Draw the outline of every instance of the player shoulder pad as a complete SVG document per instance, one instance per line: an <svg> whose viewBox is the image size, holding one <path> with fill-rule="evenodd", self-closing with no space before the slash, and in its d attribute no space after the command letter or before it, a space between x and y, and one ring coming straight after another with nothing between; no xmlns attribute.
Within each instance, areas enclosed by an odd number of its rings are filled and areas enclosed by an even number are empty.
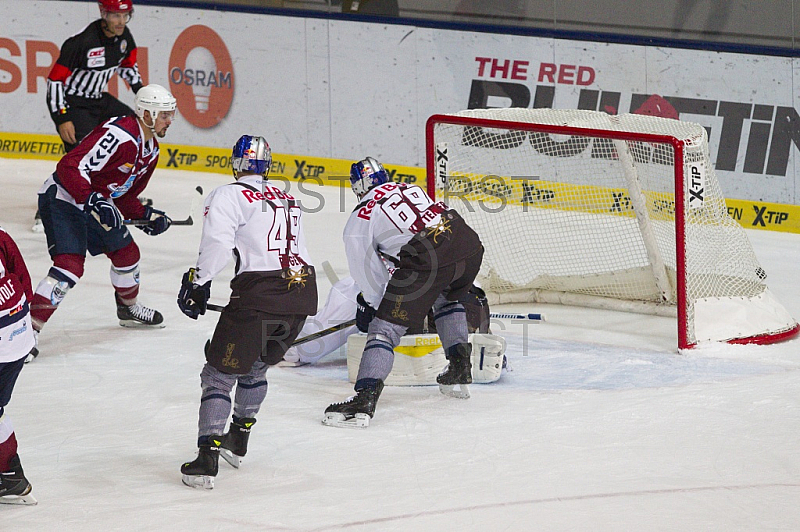
<svg viewBox="0 0 800 532"><path fill-rule="evenodd" d="M130 140L138 144L139 132L139 126L135 116L120 116L112 119L106 123L106 128L116 133L120 133L124 137L123 141Z"/></svg>

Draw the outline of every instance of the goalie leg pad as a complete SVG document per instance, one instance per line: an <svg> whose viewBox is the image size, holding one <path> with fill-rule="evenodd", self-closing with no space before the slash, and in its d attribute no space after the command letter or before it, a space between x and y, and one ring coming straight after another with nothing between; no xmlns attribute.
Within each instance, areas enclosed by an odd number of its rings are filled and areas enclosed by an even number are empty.
<svg viewBox="0 0 800 532"><path fill-rule="evenodd" d="M404 335L394 350L394 362L391 371L385 381L385 385L404 386L435 385L437 376L447 364L439 337L434 334ZM472 346L472 353L471 357L473 382L483 384L497 381L501 375L506 343L502 337L490 334L477 333L469 335L469 342ZM367 338L364 334L354 334L347 339L347 360L349 381L356 382L365 343Z"/></svg>
<svg viewBox="0 0 800 532"><path fill-rule="evenodd" d="M489 383L497 381L500 377L502 372L505 355L506 343L505 339L499 336L488 334L472 334L469 341L472 345L472 370L473 382L478 383Z"/></svg>

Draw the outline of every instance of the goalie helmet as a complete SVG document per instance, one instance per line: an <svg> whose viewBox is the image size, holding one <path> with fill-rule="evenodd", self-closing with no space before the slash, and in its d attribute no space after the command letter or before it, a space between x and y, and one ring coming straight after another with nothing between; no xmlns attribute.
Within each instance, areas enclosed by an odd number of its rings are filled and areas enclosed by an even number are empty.
<svg viewBox="0 0 800 532"><path fill-rule="evenodd" d="M370 190L375 187L388 182L389 178L381 163L372 157L368 157L363 160L352 164L351 168L350 179L351 187L356 195L360 200Z"/></svg>
<svg viewBox="0 0 800 532"><path fill-rule="evenodd" d="M133 8L131 0L98 0L98 4L101 12L101 15L106 12L113 13L125 13L132 14Z"/></svg>
<svg viewBox="0 0 800 532"><path fill-rule="evenodd" d="M153 123L148 127L154 127L159 112L170 112L176 110L176 100L172 94L161 85L151 84L144 87L140 88L135 97L135 109L136 115L144 121L144 112L149 110Z"/></svg>
<svg viewBox="0 0 800 532"><path fill-rule="evenodd" d="M234 177L240 172L252 173L267 177L272 163L271 149L265 138L258 136L242 135L233 147L231 158L231 164Z"/></svg>

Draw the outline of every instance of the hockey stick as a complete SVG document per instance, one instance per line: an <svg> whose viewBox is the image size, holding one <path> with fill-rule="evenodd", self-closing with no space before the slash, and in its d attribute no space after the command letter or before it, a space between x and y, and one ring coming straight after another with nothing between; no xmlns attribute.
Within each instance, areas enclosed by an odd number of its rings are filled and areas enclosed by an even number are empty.
<svg viewBox="0 0 800 532"><path fill-rule="evenodd" d="M356 319L351 319L303 337L294 341L292 345L293 346L302 344L332 333L349 327L355 325ZM209 310L217 312L222 312L225 308L225 306L208 303L206 307Z"/></svg>
<svg viewBox="0 0 800 532"><path fill-rule="evenodd" d="M330 283L333 284L337 283L340 280L331 265L328 261L323 261L322 264L323 269Z"/></svg>
<svg viewBox="0 0 800 532"><path fill-rule="evenodd" d="M490 318L501 319L513 319L526 320L541 321L545 321L545 315L537 313L519 314L494 313L490 313Z"/></svg>
<svg viewBox="0 0 800 532"><path fill-rule="evenodd" d="M300 345L338 331L349 327L355 325L356 321L355 319L351 319L333 326L308 335L296 340L292 344L292 346Z"/></svg>
<svg viewBox="0 0 800 532"><path fill-rule="evenodd" d="M197 186L195 189L199 194L199 196L194 196L191 204L189 216L183 220L172 220L171 225L182 226L189 226L193 225L193 220L192 216L196 209L203 194L203 190L201 186ZM123 224L134 226L145 226L149 224L150 220L125 220Z"/></svg>
<svg viewBox="0 0 800 532"><path fill-rule="evenodd" d="M352 319L340 323L330 327L308 335L294 341L290 346L297 346L322 337L347 328L356 324L356 319ZM207 309L212 311L221 312L224 310L224 306L213 304L207 304ZM205 346L205 350L207 350L210 344L210 340L208 340Z"/></svg>
<svg viewBox="0 0 800 532"><path fill-rule="evenodd" d="M123 225L140 227L141 226L146 226L151 222L148 220L125 220ZM173 220L170 225L181 226L189 226L193 225L193 219L191 215L187 219L183 220Z"/></svg>

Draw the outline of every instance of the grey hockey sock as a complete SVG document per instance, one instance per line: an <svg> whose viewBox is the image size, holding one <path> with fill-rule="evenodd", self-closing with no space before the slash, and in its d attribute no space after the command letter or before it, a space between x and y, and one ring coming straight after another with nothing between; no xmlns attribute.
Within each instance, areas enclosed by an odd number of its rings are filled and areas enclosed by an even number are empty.
<svg viewBox="0 0 800 532"><path fill-rule="evenodd" d="M437 332L442 342L443 347L446 349L455 345L468 342L468 329L467 325L466 312L462 304L456 301L448 301L444 296L440 295L434 304L434 318Z"/></svg>
<svg viewBox="0 0 800 532"><path fill-rule="evenodd" d="M394 347L398 345L401 337L408 328L374 317L369 327L368 337L359 367L358 380L369 378L385 381L391 371L394 360Z"/></svg>
<svg viewBox="0 0 800 532"><path fill-rule="evenodd" d="M268 385L265 375L268 365L260 360L257 360L248 375L238 377L233 410L235 416L239 418L252 418L257 414L266 396L268 389Z"/></svg>
<svg viewBox="0 0 800 532"><path fill-rule="evenodd" d="M225 374L206 364L201 373L201 382L202 392L199 412L198 433L199 437L207 436L211 434L223 434L229 416L231 412L231 401L230 396L231 390L238 376Z"/></svg>

